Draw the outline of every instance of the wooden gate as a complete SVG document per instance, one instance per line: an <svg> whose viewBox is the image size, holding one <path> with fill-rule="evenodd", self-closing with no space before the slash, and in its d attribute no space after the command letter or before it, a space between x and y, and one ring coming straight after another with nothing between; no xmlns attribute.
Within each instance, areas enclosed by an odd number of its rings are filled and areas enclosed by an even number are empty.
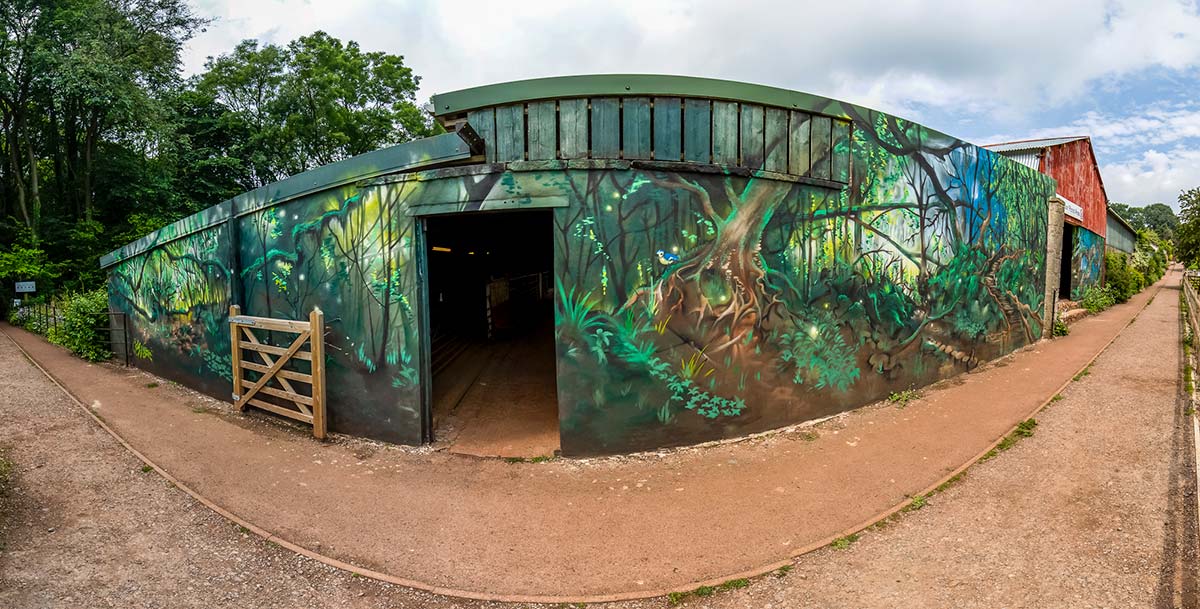
<svg viewBox="0 0 1200 609"><path fill-rule="evenodd" d="M311 424L315 438L324 439L326 432L323 324L323 313L317 308L312 311L307 322L241 315L239 306L230 306L229 320L231 335L233 379L233 399L241 411L251 406ZM296 338L286 347L264 344L254 333L255 329L296 334ZM249 351L261 358L261 363L245 360L243 350ZM308 384L310 390L307 394L296 389L292 381ZM303 366L293 360L309 361L309 373L297 369ZM246 371L258 373L257 381L246 376ZM268 401L260 396L276 397L277 401ZM267 386L272 381L276 381L277 387ZM307 351L301 350L306 343L310 346ZM294 363L292 368L285 368L290 363Z"/></svg>

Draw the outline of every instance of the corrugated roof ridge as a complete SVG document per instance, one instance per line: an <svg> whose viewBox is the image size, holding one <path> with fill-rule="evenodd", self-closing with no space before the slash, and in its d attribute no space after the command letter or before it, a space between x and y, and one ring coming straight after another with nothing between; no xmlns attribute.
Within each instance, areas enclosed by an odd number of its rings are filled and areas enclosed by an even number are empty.
<svg viewBox="0 0 1200 609"><path fill-rule="evenodd" d="M1042 147L1049 147L1048 142L1055 142L1051 145L1057 145L1085 139L1090 140L1090 135L1076 135L1074 136L1063 136L1044 138L1036 138L995 143L982 145L982 147L989 149L1004 147L1013 147L1012 150L1030 149ZM1024 145L1020 147L1014 147L1018 145Z"/></svg>

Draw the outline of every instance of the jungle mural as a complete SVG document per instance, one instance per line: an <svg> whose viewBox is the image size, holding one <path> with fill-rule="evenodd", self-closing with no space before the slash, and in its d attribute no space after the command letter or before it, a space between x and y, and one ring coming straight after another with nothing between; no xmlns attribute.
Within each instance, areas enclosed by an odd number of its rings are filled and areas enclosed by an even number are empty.
<svg viewBox="0 0 1200 609"><path fill-rule="evenodd" d="M1103 268L1103 258L1105 242L1104 238L1092 232L1076 226L1072 246L1071 269L1071 300L1080 300L1091 287L1099 284L1102 278Z"/></svg>
<svg viewBox="0 0 1200 609"><path fill-rule="evenodd" d="M127 314L133 355L137 365L159 375L182 382L211 395L226 399L231 393L231 363L230 340L227 322L231 296L231 257L228 225L219 225L177 239L119 263L111 269L108 285L110 309Z"/></svg>
<svg viewBox="0 0 1200 609"><path fill-rule="evenodd" d="M302 320L317 305L326 313L327 384L338 389L329 393L329 425L333 430L413 445L421 441L415 307L414 220L399 212L406 184L395 184L377 187L348 187L315 194L237 218L238 239L232 239L228 222L182 237L116 264L109 275L110 306L129 315L136 365L185 383L220 399L228 399L231 391L231 348L227 322L233 282L240 283L244 314ZM265 341L283 345L294 337L282 333ZM236 267L231 261L233 243L240 243Z"/></svg>
<svg viewBox="0 0 1200 609"><path fill-rule="evenodd" d="M391 175L302 197L215 225L120 262L112 268L111 303L132 316L143 365L224 398L229 393L227 312L235 285L246 314L297 319L319 305L327 318L329 413L332 430L404 443L422 441L417 215L544 207L554 208L555 233L557 385L562 449L568 455L626 452L742 435L846 410L965 370L1038 339L1042 333L1048 198L1054 193L1054 181L1001 156L900 119L847 107L854 128L834 146L850 160L838 181L795 179L688 163L562 162L467 166Z"/></svg>
<svg viewBox="0 0 1200 609"><path fill-rule="evenodd" d="M419 384L415 220L402 212L411 185L400 183L371 187L337 189L240 218L241 276L246 314L302 320L315 305L324 311L327 325L327 384L329 391L329 422L332 430L413 445L422 441Z"/></svg>
<svg viewBox="0 0 1200 609"><path fill-rule="evenodd" d="M841 189L752 177L644 170L571 173L560 178L573 203L557 211L559 402L563 451L571 454L617 452L738 435L831 414L968 369L1041 337L1048 201L1054 182L995 154L882 115L857 118L851 146L851 182Z"/></svg>

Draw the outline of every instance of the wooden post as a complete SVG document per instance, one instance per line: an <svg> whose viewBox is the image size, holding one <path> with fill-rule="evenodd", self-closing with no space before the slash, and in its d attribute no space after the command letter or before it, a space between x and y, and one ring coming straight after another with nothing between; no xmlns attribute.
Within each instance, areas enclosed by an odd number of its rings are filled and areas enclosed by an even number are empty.
<svg viewBox="0 0 1200 609"><path fill-rule="evenodd" d="M231 305L229 313L230 320L229 324L231 336L233 399L235 403L241 411L245 411L246 403L242 399L242 386L241 357L242 349L240 343L240 334L238 325L231 320L240 315L240 306L236 305Z"/></svg>
<svg viewBox="0 0 1200 609"><path fill-rule="evenodd" d="M318 308L314 308L309 317L310 321L310 342L312 377L312 406L313 428L314 437L324 440L326 433L326 405L324 343L324 329L323 312Z"/></svg>

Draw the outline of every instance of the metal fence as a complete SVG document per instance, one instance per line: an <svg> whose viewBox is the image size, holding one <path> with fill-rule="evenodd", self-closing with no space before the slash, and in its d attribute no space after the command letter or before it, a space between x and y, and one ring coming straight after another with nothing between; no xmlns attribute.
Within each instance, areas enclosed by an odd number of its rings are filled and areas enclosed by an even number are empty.
<svg viewBox="0 0 1200 609"><path fill-rule="evenodd" d="M131 363L132 354L127 315L123 312L105 311L95 313L96 322L93 328L103 337L101 341L113 355L113 357L128 367ZM21 305L17 310L17 319L23 321L28 329L41 335L49 337L52 333L56 333L63 322L63 311L58 302L52 301Z"/></svg>

